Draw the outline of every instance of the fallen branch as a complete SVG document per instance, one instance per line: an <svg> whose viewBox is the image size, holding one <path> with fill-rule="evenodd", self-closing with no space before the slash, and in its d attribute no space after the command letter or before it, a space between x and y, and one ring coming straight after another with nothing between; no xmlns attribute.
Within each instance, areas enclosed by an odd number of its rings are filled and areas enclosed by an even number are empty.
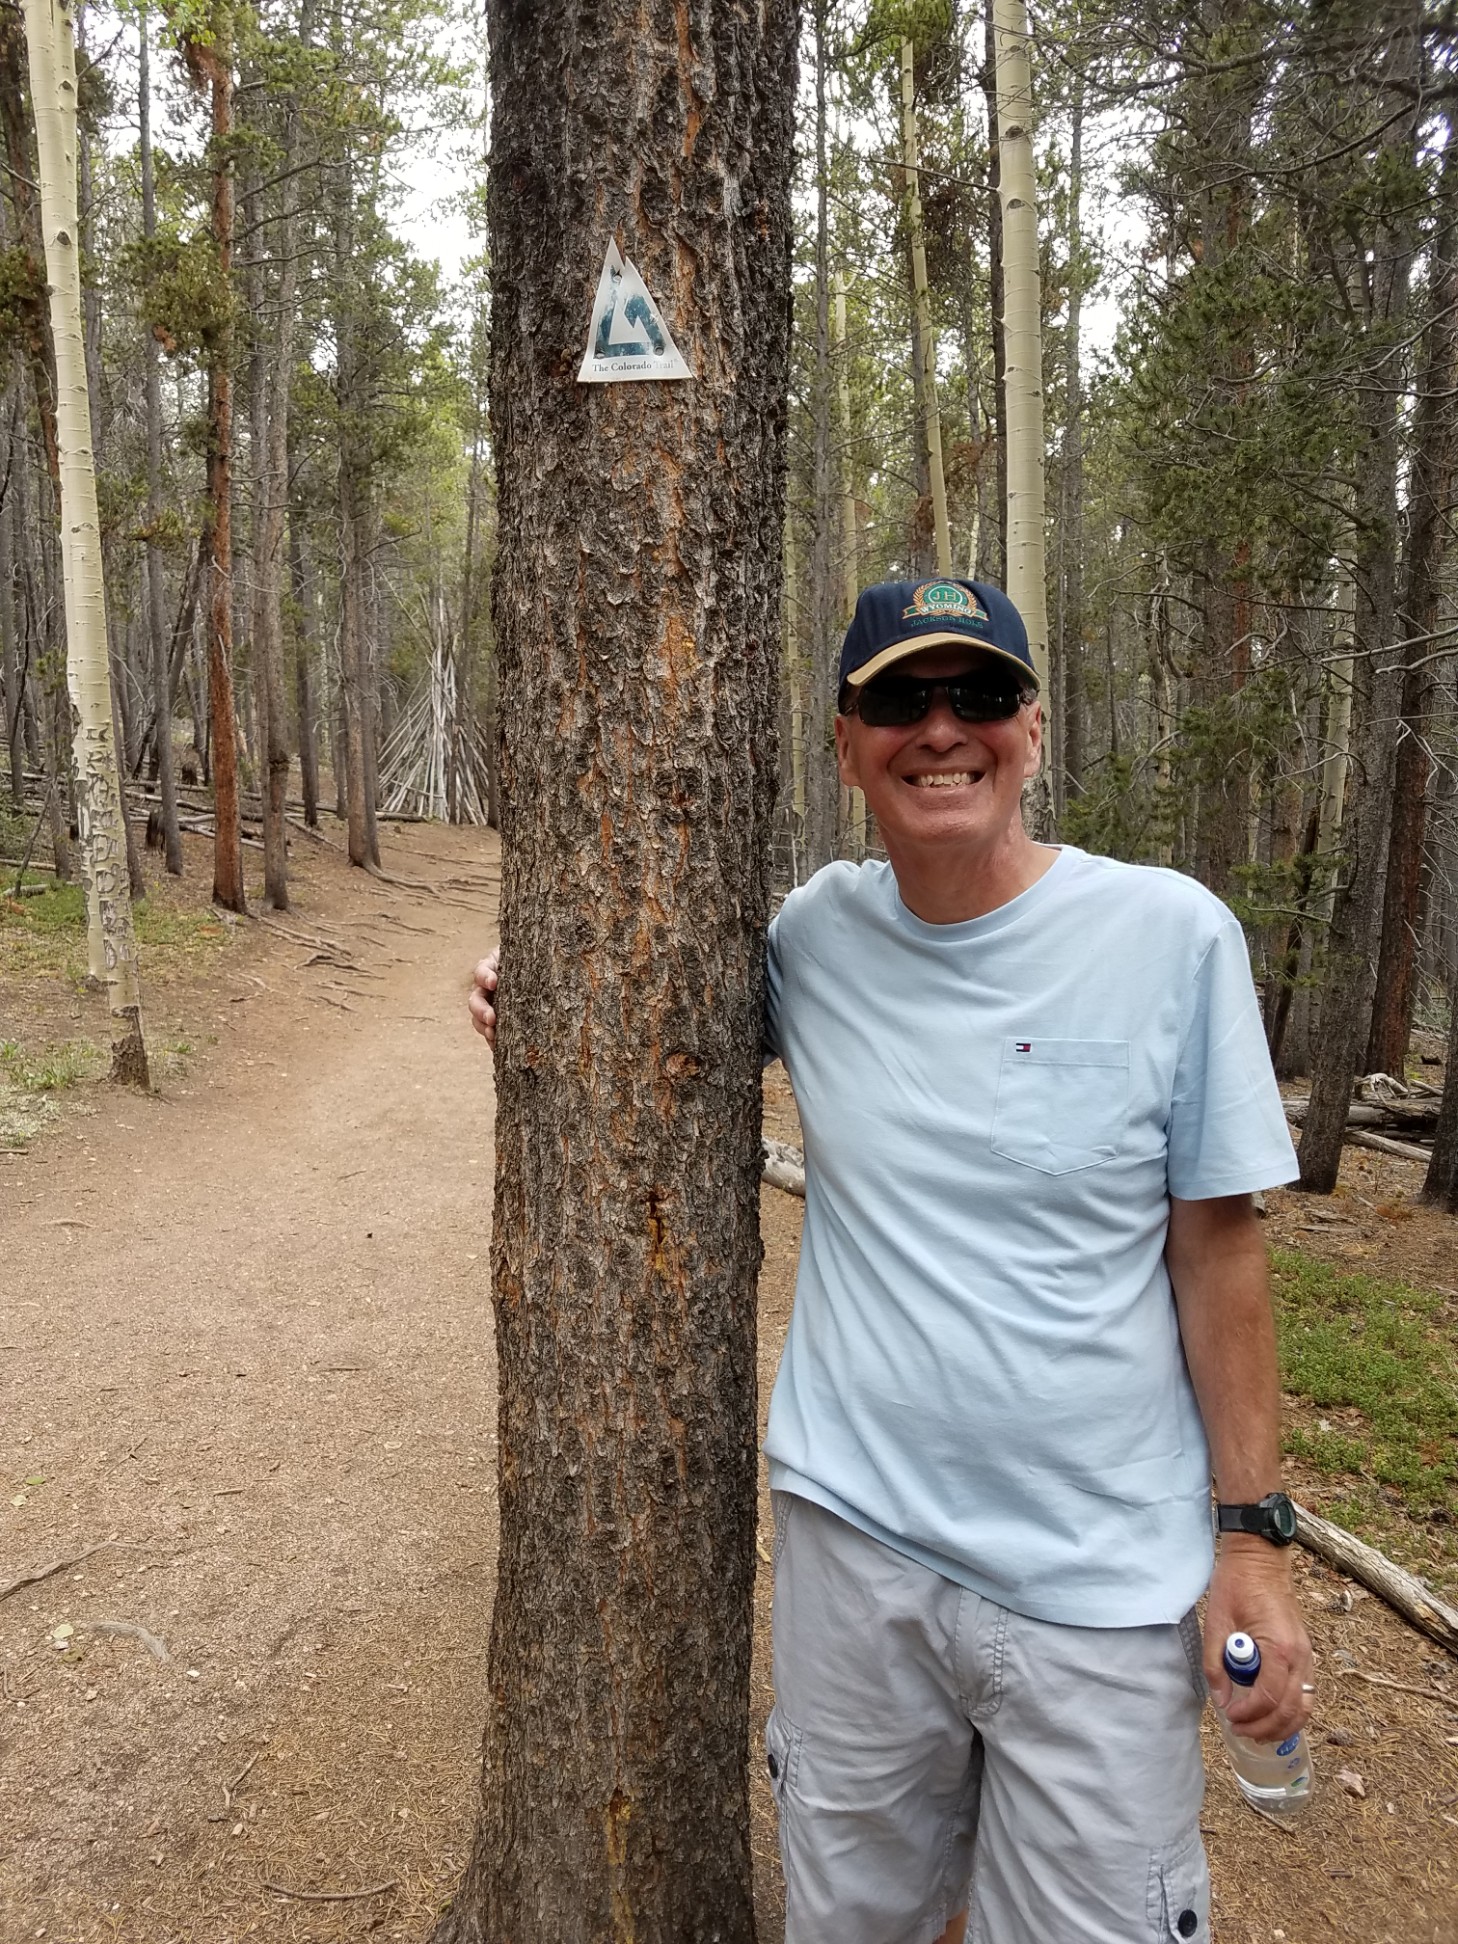
<svg viewBox="0 0 1458 1944"><path fill-rule="evenodd" d="M806 1185L803 1153L799 1149L768 1137L762 1137L762 1178L772 1185L801 1199L805 1199Z"/></svg>
<svg viewBox="0 0 1458 1944"><path fill-rule="evenodd" d="M245 1766L231 1781L222 1785L225 1808L230 1809L233 1804L234 1794L260 1758L261 1751L256 1751Z"/></svg>
<svg viewBox="0 0 1458 1944"><path fill-rule="evenodd" d="M127 1621L111 1620L100 1620L84 1623L88 1630L137 1640L155 1660L165 1663L170 1661L170 1655L164 1642L140 1624Z"/></svg>
<svg viewBox="0 0 1458 1944"><path fill-rule="evenodd" d="M27 1586L36 1585L57 1574L88 1559L96 1553L106 1549L149 1550L143 1546L130 1545L126 1542L99 1542L74 1555L58 1559L32 1572L23 1574L0 1588L0 1602Z"/></svg>
<svg viewBox="0 0 1458 1944"><path fill-rule="evenodd" d="M1458 1656L1458 1613L1435 1595L1421 1580L1399 1567L1379 1551L1330 1522L1297 1505L1297 1538L1304 1546L1381 1597L1413 1626Z"/></svg>
<svg viewBox="0 0 1458 1944"><path fill-rule="evenodd" d="M393 1878L376 1885L349 1891L309 1891L287 1887L265 1879L263 1883L263 1888L281 1896L302 1900L323 1902L359 1900L377 1896L397 1886L398 1878Z"/></svg>
<svg viewBox="0 0 1458 1944"><path fill-rule="evenodd" d="M1430 1699L1452 1706L1458 1697L1427 1686L1408 1683L1386 1676L1354 1668L1341 1670L1351 1677L1360 1679L1373 1685Z"/></svg>

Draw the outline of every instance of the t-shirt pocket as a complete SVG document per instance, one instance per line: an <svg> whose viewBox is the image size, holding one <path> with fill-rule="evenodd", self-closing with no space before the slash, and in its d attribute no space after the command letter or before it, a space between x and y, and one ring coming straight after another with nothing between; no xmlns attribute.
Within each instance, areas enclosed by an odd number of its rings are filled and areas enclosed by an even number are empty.
<svg viewBox="0 0 1458 1944"><path fill-rule="evenodd" d="M1101 1165L1115 1158L1123 1143L1130 1112L1130 1047L1128 1041L1033 1038L1004 1040L991 1138L993 1152L1046 1174L1064 1174Z"/></svg>

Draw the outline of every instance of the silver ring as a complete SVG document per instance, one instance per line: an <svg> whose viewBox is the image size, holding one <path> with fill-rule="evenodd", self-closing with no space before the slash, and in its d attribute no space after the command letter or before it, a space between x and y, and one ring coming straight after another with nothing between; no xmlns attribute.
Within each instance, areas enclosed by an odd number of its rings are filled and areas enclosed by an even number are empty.
<svg viewBox="0 0 1458 1944"><path fill-rule="evenodd" d="M1300 1691L1305 1694L1313 1694L1317 1691L1315 1685L1307 1683L1302 1685Z"/></svg>

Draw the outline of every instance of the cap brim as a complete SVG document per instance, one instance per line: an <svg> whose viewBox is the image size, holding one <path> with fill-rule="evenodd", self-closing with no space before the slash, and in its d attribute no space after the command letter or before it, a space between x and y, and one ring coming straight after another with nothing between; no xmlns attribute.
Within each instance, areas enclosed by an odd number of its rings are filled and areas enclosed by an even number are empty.
<svg viewBox="0 0 1458 1944"><path fill-rule="evenodd" d="M1018 657L994 645L962 632L941 631L897 642L885 648L844 678L849 686L858 688L888 667L926 648L943 645L950 645L996 657L1017 670L1023 681L1036 690L1041 686L1032 667Z"/></svg>

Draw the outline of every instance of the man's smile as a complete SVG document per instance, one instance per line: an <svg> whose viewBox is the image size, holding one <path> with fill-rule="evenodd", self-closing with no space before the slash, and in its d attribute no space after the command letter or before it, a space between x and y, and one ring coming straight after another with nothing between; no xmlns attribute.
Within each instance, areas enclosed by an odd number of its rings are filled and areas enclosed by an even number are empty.
<svg viewBox="0 0 1458 1944"><path fill-rule="evenodd" d="M914 787L922 789L940 789L970 786L981 779L985 772L981 770L973 771L962 770L953 772L921 772L910 775L905 780Z"/></svg>

